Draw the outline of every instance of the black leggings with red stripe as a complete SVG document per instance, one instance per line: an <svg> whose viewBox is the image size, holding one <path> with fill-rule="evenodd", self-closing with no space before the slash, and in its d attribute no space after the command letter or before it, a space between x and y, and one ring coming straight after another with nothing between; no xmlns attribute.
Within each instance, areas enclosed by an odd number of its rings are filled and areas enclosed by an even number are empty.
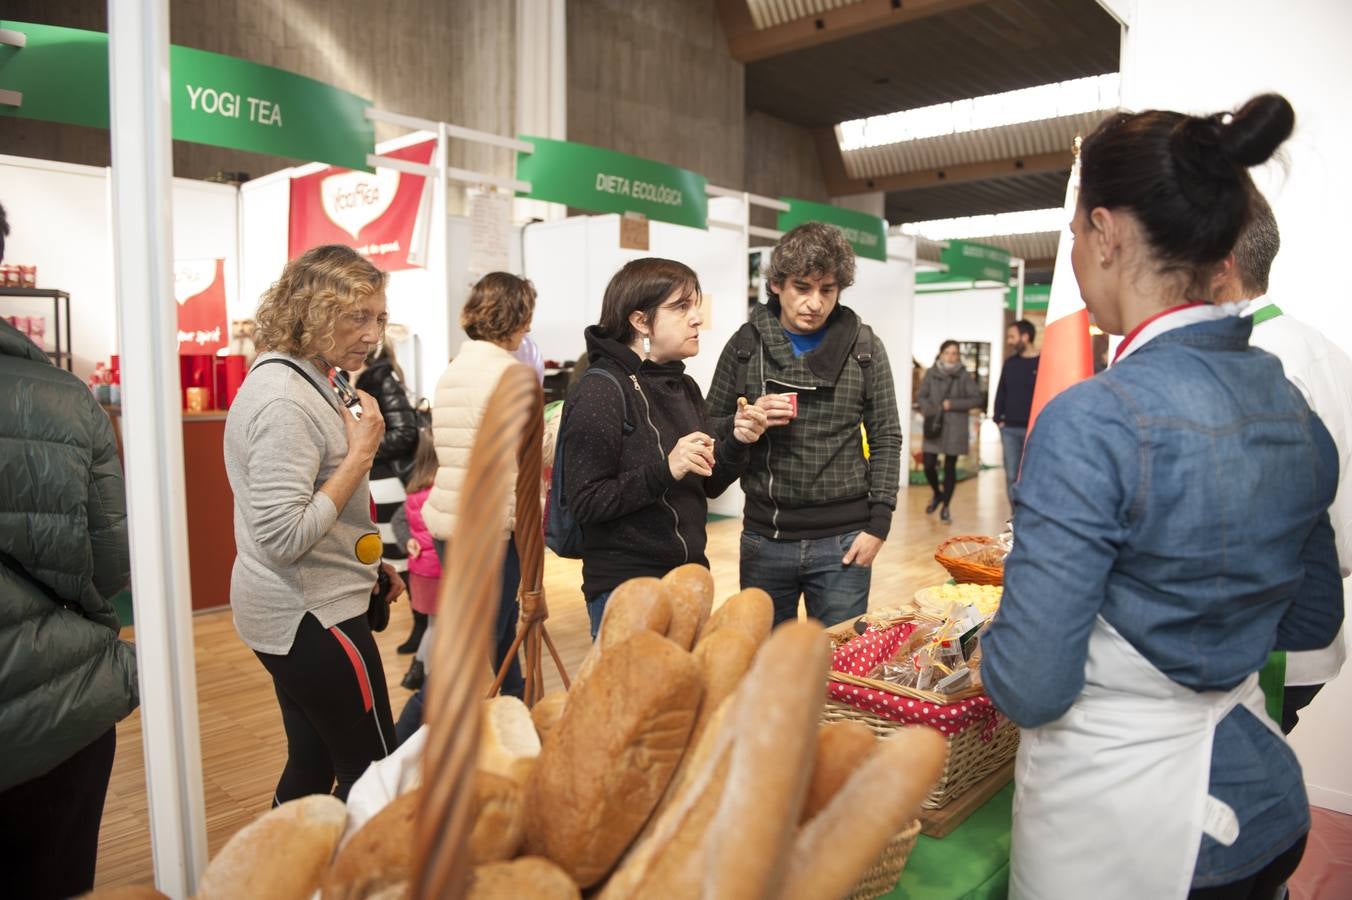
<svg viewBox="0 0 1352 900"><path fill-rule="evenodd" d="M304 615L288 655L256 654L274 681L288 743L288 759L276 789L273 805L311 794L332 794L345 801L352 786L372 761L383 758L397 746L384 671L379 653L364 613L326 630L312 614Z"/></svg>

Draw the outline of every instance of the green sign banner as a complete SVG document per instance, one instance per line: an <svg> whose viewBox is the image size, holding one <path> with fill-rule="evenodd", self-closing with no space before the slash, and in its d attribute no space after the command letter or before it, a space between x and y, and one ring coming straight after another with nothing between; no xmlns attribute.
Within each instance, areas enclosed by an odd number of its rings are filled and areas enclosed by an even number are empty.
<svg viewBox="0 0 1352 900"><path fill-rule="evenodd" d="M200 50L170 46L170 66L173 139L367 170L366 156L374 151L374 125L363 116L369 100L290 72ZM0 88L23 92L20 107L0 106L0 115L106 128L109 124L108 36L104 33L1 20L0 27L25 33L26 47L0 46Z"/></svg>
<svg viewBox="0 0 1352 900"><path fill-rule="evenodd" d="M840 228L853 247L858 256L883 261L887 259L886 238L886 222L881 218L846 208L781 196L781 201L789 204L790 210L778 213L777 229L786 232L799 225L809 221L820 221Z"/></svg>
<svg viewBox="0 0 1352 900"><path fill-rule="evenodd" d="M533 143L534 153L518 153L516 166L517 178L532 183L530 192L521 192L519 196L567 205L595 212L610 213L639 213L650 219L703 229L707 228L706 178L691 171L614 151L571 142L521 135L519 139Z"/></svg>
<svg viewBox="0 0 1352 900"><path fill-rule="evenodd" d="M1031 311L1046 310L1048 306L1050 293L1050 284L1026 284L1024 291L1024 301L1023 306L1025 311ZM1007 309L1011 311L1017 311L1017 287L1010 287L1007 293L1006 302Z"/></svg>
<svg viewBox="0 0 1352 900"><path fill-rule="evenodd" d="M994 281L1007 285L1010 277L1010 253L997 247L959 240L950 240L947 247L941 250L940 261L949 267L943 276L947 280L971 280Z"/></svg>

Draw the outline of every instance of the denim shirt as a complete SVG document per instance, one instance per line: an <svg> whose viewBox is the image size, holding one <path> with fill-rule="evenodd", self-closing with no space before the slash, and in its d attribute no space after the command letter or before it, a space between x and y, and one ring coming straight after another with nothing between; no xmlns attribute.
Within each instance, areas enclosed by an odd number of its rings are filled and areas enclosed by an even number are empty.
<svg viewBox="0 0 1352 900"><path fill-rule="evenodd" d="M1178 328L1158 336L1108 370L1059 394L1041 413L1029 438L1015 495L1015 547L1006 564L1002 606L983 642L982 678L995 705L1024 729L1053 722L1066 713L1083 688L1088 641L1096 615L1101 614L1150 662L1175 682L1195 690L1229 690L1263 666L1269 651L1320 649L1335 639L1342 619L1342 588L1327 510L1335 492L1338 468L1334 443L1271 354L1249 347L1251 320L1229 317ZM1309 829L1309 813L1299 765L1288 745L1241 706L1224 719L1215 731L1209 792L1235 809L1242 830L1229 848L1204 835L1192 886L1207 887L1236 881L1257 871ZM1170 798L1159 798L1161 814L1167 814Z"/></svg>

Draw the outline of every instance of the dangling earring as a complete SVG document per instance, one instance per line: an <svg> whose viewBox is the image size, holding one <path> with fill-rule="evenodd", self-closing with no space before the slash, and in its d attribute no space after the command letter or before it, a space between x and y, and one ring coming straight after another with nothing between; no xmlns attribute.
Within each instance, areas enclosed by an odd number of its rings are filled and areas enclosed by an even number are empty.
<svg viewBox="0 0 1352 900"><path fill-rule="evenodd" d="M649 358L651 351L651 343L649 335L643 335L642 344L645 358Z"/></svg>

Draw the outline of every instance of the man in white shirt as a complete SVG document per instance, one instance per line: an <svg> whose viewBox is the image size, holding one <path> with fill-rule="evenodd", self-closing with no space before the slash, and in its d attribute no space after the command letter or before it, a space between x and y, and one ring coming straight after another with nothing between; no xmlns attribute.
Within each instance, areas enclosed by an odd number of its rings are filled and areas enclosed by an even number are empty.
<svg viewBox="0 0 1352 900"><path fill-rule="evenodd" d="M1344 579L1352 574L1352 389L1352 359L1313 327L1284 313L1267 295L1270 268L1280 246L1279 232L1271 207L1255 189L1252 201L1253 218L1213 282L1213 303L1252 300L1249 311L1255 321L1250 343L1279 357L1288 379L1297 387L1333 437L1339 453L1339 486L1329 513L1336 540L1340 570ZM1337 675L1347 657L1342 633L1330 646L1322 650L1288 654L1282 728L1288 734L1298 722L1298 711L1309 704L1322 686Z"/></svg>

